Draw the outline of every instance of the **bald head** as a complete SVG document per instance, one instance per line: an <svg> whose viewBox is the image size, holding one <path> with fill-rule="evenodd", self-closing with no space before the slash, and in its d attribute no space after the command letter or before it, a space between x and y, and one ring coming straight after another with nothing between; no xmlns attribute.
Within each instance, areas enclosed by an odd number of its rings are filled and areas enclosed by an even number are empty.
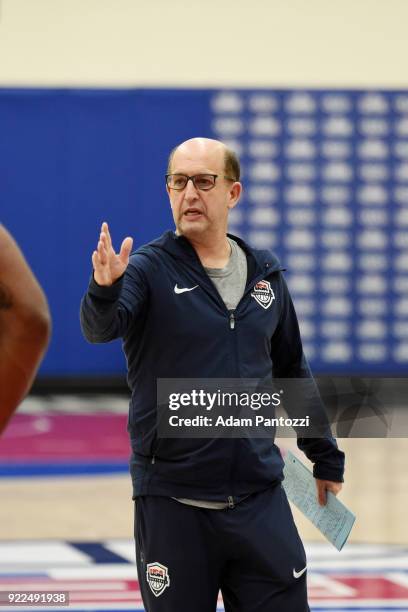
<svg viewBox="0 0 408 612"><path fill-rule="evenodd" d="M222 142L214 139L196 137L183 142L172 150L169 157L167 173L177 172L177 163L179 158L194 160L197 159L209 159L218 164L222 168L226 176L236 181L240 180L240 165L236 154Z"/></svg>

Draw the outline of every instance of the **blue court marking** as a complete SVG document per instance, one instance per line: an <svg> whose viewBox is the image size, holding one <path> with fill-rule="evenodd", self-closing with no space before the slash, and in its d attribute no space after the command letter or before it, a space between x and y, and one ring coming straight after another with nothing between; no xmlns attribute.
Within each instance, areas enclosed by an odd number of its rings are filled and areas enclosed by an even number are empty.
<svg viewBox="0 0 408 612"><path fill-rule="evenodd" d="M129 560L110 550L100 543L88 542L76 542L68 541L69 545L90 557L90 558L94 564L124 564L128 565L131 563Z"/></svg>
<svg viewBox="0 0 408 612"><path fill-rule="evenodd" d="M49 476L83 475L90 474L121 473L129 473L129 466L128 462L118 462L82 463L68 463L52 464L48 463L28 464L24 463L14 464L0 464L0 477L5 478L12 478L36 476L40 477Z"/></svg>

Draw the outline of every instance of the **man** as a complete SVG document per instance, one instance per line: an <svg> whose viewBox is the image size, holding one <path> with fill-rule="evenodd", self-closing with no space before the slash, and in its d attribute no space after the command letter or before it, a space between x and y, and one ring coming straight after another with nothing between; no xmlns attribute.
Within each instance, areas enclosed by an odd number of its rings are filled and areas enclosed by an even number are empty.
<svg viewBox="0 0 408 612"><path fill-rule="evenodd" d="M3 432L12 414L28 392L48 344L51 324L48 306L45 296L16 243L4 227L0 225L0 393L0 434Z"/></svg>
<svg viewBox="0 0 408 612"><path fill-rule="evenodd" d="M118 254L114 251L107 223L102 224L99 242L92 256L94 274L82 303L81 318L84 334L90 342L105 342L121 336L128 364L128 378L132 394L128 425L132 449L131 470L136 505L135 522L138 574L143 598L147 612L193 611L214 612L220 588L227 612L307 612L306 559L281 483L283 462L278 449L270 439L223 439L175 440L159 438L156 429L156 380L162 378L264 378L272 373L276 377L311 377L302 349L296 317L278 262L270 252L253 250L237 237L227 236L228 212L237 204L242 191L238 159L222 142L197 137L181 144L171 153L166 181L176 232L170 231L131 255L132 238L125 238ZM320 502L325 503L326 490L340 491L345 457L330 436L325 439L298 440L301 447L313 462ZM276 299L262 306L254 297L258 286L273 292Z"/></svg>

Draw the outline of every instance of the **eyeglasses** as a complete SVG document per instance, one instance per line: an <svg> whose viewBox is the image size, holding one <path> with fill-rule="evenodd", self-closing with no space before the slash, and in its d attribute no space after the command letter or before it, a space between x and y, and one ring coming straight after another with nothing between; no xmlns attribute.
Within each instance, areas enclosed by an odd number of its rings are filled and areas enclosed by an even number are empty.
<svg viewBox="0 0 408 612"><path fill-rule="evenodd" d="M198 174L193 176L189 176L182 174L166 174L165 176L167 188L180 191L185 188L189 180L191 180L195 188L202 191L208 191L215 187L216 178L220 175L208 174ZM236 180L225 176L223 178L230 181L234 181Z"/></svg>

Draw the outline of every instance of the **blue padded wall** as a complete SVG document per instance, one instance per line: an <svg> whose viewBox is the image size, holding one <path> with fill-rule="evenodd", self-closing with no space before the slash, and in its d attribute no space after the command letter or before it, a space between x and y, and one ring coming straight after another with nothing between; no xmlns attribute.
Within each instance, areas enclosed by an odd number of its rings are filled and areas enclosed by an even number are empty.
<svg viewBox="0 0 408 612"><path fill-rule="evenodd" d="M53 341L40 372L45 375L117 374L126 369L119 342L97 347L88 345L79 331L78 308L90 274L90 255L96 243L101 220L108 220L117 246L126 235L133 235L137 247L173 226L163 180L170 148L183 140L198 135L224 139L241 154L245 195L231 218L231 231L244 237L255 246L273 248L287 269L287 277L299 316L306 352L316 373L406 373L408 361L408 93L403 91L193 90L54 90L4 89L0 91L0 141L1 221L10 229L20 243L49 297L54 323Z"/></svg>

